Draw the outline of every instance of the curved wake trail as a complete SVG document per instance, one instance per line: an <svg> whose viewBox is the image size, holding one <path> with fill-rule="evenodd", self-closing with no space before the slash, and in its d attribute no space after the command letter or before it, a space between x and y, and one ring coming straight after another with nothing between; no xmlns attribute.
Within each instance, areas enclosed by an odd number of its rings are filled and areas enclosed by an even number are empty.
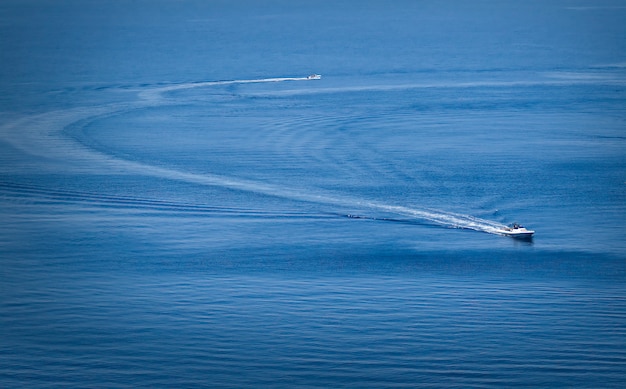
<svg viewBox="0 0 626 389"><path fill-rule="evenodd" d="M240 80L216 81L202 82L198 82L179 84L150 89L150 90L140 92L139 97L143 100L150 102L157 102L164 99L164 94L170 92L204 87L240 84L265 83L293 81L312 81L306 77L286 77L284 78L266 78L262 79Z"/></svg>
<svg viewBox="0 0 626 389"><path fill-rule="evenodd" d="M298 190L267 184L212 175L198 174L180 171L172 169L140 164L128 161L128 168L132 168L141 173L174 180L203 185L217 186L237 190L256 193L291 200L350 208L356 207L368 211L381 211L430 222L434 224L454 228L468 229L490 233L498 234L497 230L505 226L494 222L472 216L433 210L422 210L370 201L366 201L324 193L303 192Z"/></svg>
<svg viewBox="0 0 626 389"><path fill-rule="evenodd" d="M498 223L472 216L435 210L418 209L353 198L329 193L304 191L265 183L212 174L199 174L127 160L91 149L65 134L67 128L83 121L91 121L126 110L141 108L167 103L166 93L179 90L222 85L295 81L308 81L307 77L271 78L249 80L236 80L179 84L155 88L139 92L139 101L49 112L19 120L2 126L0 135L10 144L28 154L43 157L46 163L53 162L62 164L63 168L72 171L100 172L105 168L107 172L139 174L207 186L214 186L249 192L298 201L336 206L361 212L384 212L451 228L461 228L497 234L502 225Z"/></svg>

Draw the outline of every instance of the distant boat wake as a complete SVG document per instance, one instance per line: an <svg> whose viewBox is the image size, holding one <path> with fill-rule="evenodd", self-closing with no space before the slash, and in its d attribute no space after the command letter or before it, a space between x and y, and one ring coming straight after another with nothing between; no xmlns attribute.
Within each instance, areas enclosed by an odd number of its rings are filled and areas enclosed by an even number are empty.
<svg viewBox="0 0 626 389"><path fill-rule="evenodd" d="M68 172L98 173L104 170L111 173L124 174L140 174L201 185L221 187L310 203L330 205L362 212L385 213L411 220L420 220L430 224L452 228L468 229L495 234L503 228L502 224L468 215L435 210L419 209L354 198L333 193L300 190L248 180L213 174L199 174L128 160L90 148L68 135L68 129L127 111L171 103L165 95L170 92L198 88L234 84L264 83L314 80L313 76L306 77L294 77L187 83L156 87L139 91L136 101L75 108L49 112L20 119L4 124L0 128L0 137L24 153L42 158L41 164L43 168L61 169ZM93 194L72 192L68 196L76 200L119 204L117 205L166 206L155 200L105 196L97 196ZM197 205L188 209L202 210L215 209L220 207ZM30 190L31 194L44 193L43 189ZM171 209L187 209L175 203Z"/></svg>
<svg viewBox="0 0 626 389"><path fill-rule="evenodd" d="M220 81L200 82L186 83L154 88L142 92L138 95L141 99L153 102L163 99L165 93L188 89L197 88L228 85L239 84L266 83L292 81L304 81L315 80L319 78L313 78L309 77L295 77L273 78L256 79L246 80L236 80Z"/></svg>

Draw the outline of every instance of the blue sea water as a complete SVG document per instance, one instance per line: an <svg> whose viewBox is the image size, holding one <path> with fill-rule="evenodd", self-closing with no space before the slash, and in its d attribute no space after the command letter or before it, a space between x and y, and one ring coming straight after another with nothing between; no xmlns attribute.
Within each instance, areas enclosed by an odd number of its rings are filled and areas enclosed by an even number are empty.
<svg viewBox="0 0 626 389"><path fill-rule="evenodd" d="M626 376L626 1L281 1L83 1L5 0L0 5L0 387L308 387L623 387ZM537 232L532 242L498 236L497 229L516 220ZM322 73L321 80L306 80L311 73Z"/></svg>

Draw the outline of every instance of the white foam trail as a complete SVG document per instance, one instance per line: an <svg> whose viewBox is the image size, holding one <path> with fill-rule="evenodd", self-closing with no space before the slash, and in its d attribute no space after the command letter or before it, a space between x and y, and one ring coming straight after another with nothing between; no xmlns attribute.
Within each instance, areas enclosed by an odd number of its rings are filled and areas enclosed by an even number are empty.
<svg viewBox="0 0 626 389"><path fill-rule="evenodd" d="M139 97L143 100L150 102L156 102L162 100L164 94L170 92L180 90L197 88L215 86L238 84L263 83L281 82L290 81L307 81L311 79L305 77L286 77L282 78L269 78L246 80L236 80L220 81L200 82L177 84L158 88L154 88L146 91L139 92Z"/></svg>
<svg viewBox="0 0 626 389"><path fill-rule="evenodd" d="M441 210L419 210L406 207L381 204L372 204L378 209L390 211L395 213L429 221L435 224L455 228L471 229L473 230L497 234L499 234L498 230L500 230L505 226L499 223L483 219L469 215L440 211Z"/></svg>
<svg viewBox="0 0 626 389"><path fill-rule="evenodd" d="M112 157L87 148L75 140L63 134L64 129L82 120L96 118L100 116L115 113L127 108L129 104L104 105L98 107L78 108L49 112L35 115L0 125L0 139L11 145L15 148L31 156L42 158L37 167L42 171L49 169L63 169L63 171L93 173L101 171L120 173L125 172L119 167L120 161ZM15 169L20 167L13 165L10 169Z"/></svg>
<svg viewBox="0 0 626 389"><path fill-rule="evenodd" d="M504 227L502 224L468 215L446 212L438 210L422 210L370 201L366 201L320 192L305 192L280 186L249 181L214 175L192 173L126 161L126 167L144 175L150 175L168 179L203 185L216 186L266 195L285 199L351 208L356 206L364 209L382 211L430 222L436 225L480 231L495 234Z"/></svg>
<svg viewBox="0 0 626 389"><path fill-rule="evenodd" d="M292 200L338 206L350 209L358 208L366 211L373 210L391 213L430 222L434 224L448 227L469 229L497 234L502 225L494 222L467 215L445 212L437 210L415 209L407 207L357 199L320 192L307 192L275 185L211 174L199 174L146 164L120 158L91 149L66 135L64 131L70 126L85 120L96 120L101 117L129 110L160 104L164 93L180 90L219 85L276 82L309 80L305 77L271 78L249 80L238 80L181 84L151 89L140 93L138 102L85 107L50 112L25 118L0 126L0 138L28 154L45 158L41 165L48 166L52 163L66 171L99 174L103 171L110 173L129 173L152 176L202 185L214 186L262 194Z"/></svg>

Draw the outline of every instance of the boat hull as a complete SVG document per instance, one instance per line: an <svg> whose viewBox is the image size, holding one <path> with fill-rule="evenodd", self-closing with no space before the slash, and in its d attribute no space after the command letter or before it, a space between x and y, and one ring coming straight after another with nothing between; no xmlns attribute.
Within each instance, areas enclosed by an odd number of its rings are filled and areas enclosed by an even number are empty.
<svg viewBox="0 0 626 389"><path fill-rule="evenodd" d="M532 237L535 231L529 230L517 223L513 223L506 227L501 228L499 231L500 234L511 237L517 239L521 239L528 240L532 239Z"/></svg>
<svg viewBox="0 0 626 389"><path fill-rule="evenodd" d="M534 231L516 232L504 231L499 232L503 235L508 236L512 238L526 240L531 240L534 234Z"/></svg>

